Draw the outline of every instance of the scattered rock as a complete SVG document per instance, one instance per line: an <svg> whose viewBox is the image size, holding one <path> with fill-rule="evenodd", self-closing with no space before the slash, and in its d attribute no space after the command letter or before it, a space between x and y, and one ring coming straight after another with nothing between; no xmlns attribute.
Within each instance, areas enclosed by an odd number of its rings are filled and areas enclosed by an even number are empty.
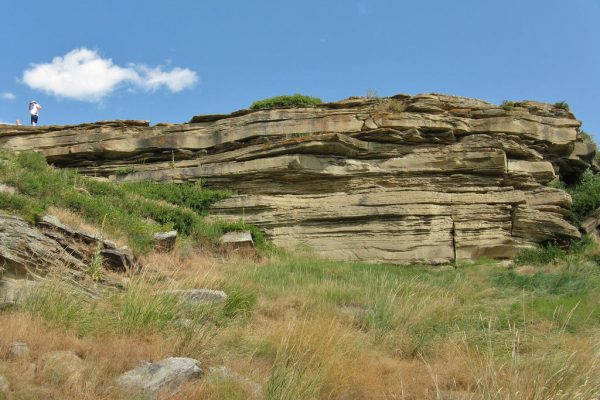
<svg viewBox="0 0 600 400"><path fill-rule="evenodd" d="M179 297L184 301L190 304L211 304L223 302L227 301L228 295L224 291L218 290L208 289L198 288L200 289L178 290L169 290L161 292L166 295L173 295Z"/></svg>
<svg viewBox="0 0 600 400"><path fill-rule="evenodd" d="M229 380L233 381L237 384L246 389L248 393L251 393L254 399L263 399L263 389L261 385L234 371L225 366L220 366L218 367L210 367L207 377L208 380L216 381L223 380Z"/></svg>
<svg viewBox="0 0 600 400"><path fill-rule="evenodd" d="M20 358L26 356L29 352L29 348L26 342L15 342L11 344L9 351L11 358Z"/></svg>
<svg viewBox="0 0 600 400"><path fill-rule="evenodd" d="M3 193L11 194L15 194L18 192L17 189L11 186L4 184L0 182L0 192Z"/></svg>
<svg viewBox="0 0 600 400"><path fill-rule="evenodd" d="M168 252L172 251L175 247L177 236L177 230L172 231L155 233L153 238L154 246L155 250L159 252Z"/></svg>
<svg viewBox="0 0 600 400"><path fill-rule="evenodd" d="M136 393L142 393L146 395L155 396L160 393L169 394L177 392L182 384L192 379L200 377L203 373L200 362L191 358L171 357L155 363L146 363L136 368L121 375L117 380L117 385L124 391Z"/></svg>
<svg viewBox="0 0 600 400"><path fill-rule="evenodd" d="M598 231L598 228L600 228L600 207L595 210L582 220L581 226L583 230L586 234L592 234Z"/></svg>
<svg viewBox="0 0 600 400"><path fill-rule="evenodd" d="M233 231L227 233L222 236L220 240L223 245L230 248L234 249L249 248L253 248L254 244L251 233L248 231Z"/></svg>
<svg viewBox="0 0 600 400"><path fill-rule="evenodd" d="M41 360L41 370L45 375L51 379L59 381L64 381L72 377L82 374L85 368L85 363L83 359L78 356L74 351L52 351L42 355Z"/></svg>
<svg viewBox="0 0 600 400"><path fill-rule="evenodd" d="M10 384L8 380L4 375L0 374L0 400L4 400L4 399L8 398L10 390Z"/></svg>
<svg viewBox="0 0 600 400"><path fill-rule="evenodd" d="M121 272L127 271L135 266L134 257L133 253L128 248L124 247L119 249L117 248L106 248L102 249L100 253L103 259L103 263L104 267L110 269L114 271Z"/></svg>
<svg viewBox="0 0 600 400"><path fill-rule="evenodd" d="M19 304L32 293L39 288L43 281L38 280L22 279L4 278L0 280L0 304L11 305Z"/></svg>

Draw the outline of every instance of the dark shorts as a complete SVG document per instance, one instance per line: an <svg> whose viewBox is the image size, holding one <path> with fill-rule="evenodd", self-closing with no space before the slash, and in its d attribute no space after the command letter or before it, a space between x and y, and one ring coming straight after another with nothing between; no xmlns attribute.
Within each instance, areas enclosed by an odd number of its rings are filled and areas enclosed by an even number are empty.
<svg viewBox="0 0 600 400"><path fill-rule="evenodd" d="M37 123L38 121L38 115L31 115L31 123Z"/></svg>

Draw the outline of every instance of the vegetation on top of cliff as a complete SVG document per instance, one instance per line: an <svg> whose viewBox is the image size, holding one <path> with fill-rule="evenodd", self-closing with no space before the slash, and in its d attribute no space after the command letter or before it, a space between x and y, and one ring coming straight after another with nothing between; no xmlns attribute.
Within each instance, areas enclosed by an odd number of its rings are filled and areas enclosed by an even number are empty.
<svg viewBox="0 0 600 400"><path fill-rule="evenodd" d="M554 107L562 109L566 111L570 111L570 107L569 104L565 101L560 101L560 102L553 103Z"/></svg>
<svg viewBox="0 0 600 400"><path fill-rule="evenodd" d="M58 170L48 166L43 156L36 153L25 152L17 154L2 152L0 156L0 181L17 189L17 193L0 192L0 209L16 213L31 221L38 219L51 205L76 212L89 222L99 226L104 225L111 236L127 240L134 250L143 251L151 246L153 233L173 229L199 243L208 243L216 241L223 233L234 230L251 230L258 244L264 244L264 238L258 229L241 223L232 223L216 220L209 220L205 218L211 204L230 195L228 192L204 189L195 184L155 183L134 183L120 184L98 181L78 174L69 170Z"/></svg>
<svg viewBox="0 0 600 400"><path fill-rule="evenodd" d="M282 107L294 108L307 107L311 107L323 103L322 99L315 97L307 96L299 94L292 95L286 95L278 96L256 101L251 104L250 109L256 110L261 109L266 109Z"/></svg>

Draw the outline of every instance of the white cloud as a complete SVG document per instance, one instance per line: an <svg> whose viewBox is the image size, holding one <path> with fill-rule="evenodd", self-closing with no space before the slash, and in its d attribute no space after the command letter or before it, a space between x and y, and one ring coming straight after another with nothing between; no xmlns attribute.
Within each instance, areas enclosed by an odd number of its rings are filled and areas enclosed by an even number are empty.
<svg viewBox="0 0 600 400"><path fill-rule="evenodd" d="M7 100L13 100L17 97L12 93L8 92L2 92L4 93L0 93L0 98Z"/></svg>
<svg viewBox="0 0 600 400"><path fill-rule="evenodd" d="M141 78L138 84L147 90L154 91L163 85L169 88L170 91L174 92L178 92L195 84L198 78L195 72L188 69L183 69L177 67L170 71L162 71L161 67L152 68L142 65L134 67L142 73Z"/></svg>
<svg viewBox="0 0 600 400"><path fill-rule="evenodd" d="M154 91L163 86L173 92L178 92L194 85L198 80L197 73L189 69L175 68L169 71L163 71L161 67L151 68L142 64L129 64L126 68L114 64L111 59L104 59L95 51L83 47L71 51L63 57L55 57L51 63L35 64L23 73L23 82L32 88L41 90L59 97L64 97L84 101L97 102L122 86L137 87L147 91Z"/></svg>

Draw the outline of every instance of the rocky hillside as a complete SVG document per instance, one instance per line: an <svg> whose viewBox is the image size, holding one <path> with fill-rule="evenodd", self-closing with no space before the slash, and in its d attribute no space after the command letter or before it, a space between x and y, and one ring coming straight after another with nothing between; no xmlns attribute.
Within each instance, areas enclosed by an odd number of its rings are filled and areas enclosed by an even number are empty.
<svg viewBox="0 0 600 400"><path fill-rule="evenodd" d="M507 258L519 250L547 240L566 240L580 237L578 230L566 219L572 201L566 192L546 185L559 176L569 182L594 163L595 147L584 143L578 134L580 122L564 108L530 101L499 107L479 100L434 94L412 96L400 95L383 99L355 98L314 107L240 111L227 115L196 116L187 124L159 124L154 127L143 121L112 121L72 126L24 127L0 127L0 146L12 150L38 150L54 165L117 181L200 181L203 187L226 188L239 193L214 205L212 213L226 219L242 219L263 229L275 244L288 248L307 245L318 253L333 259L399 263L420 262L437 263L482 257Z"/></svg>

